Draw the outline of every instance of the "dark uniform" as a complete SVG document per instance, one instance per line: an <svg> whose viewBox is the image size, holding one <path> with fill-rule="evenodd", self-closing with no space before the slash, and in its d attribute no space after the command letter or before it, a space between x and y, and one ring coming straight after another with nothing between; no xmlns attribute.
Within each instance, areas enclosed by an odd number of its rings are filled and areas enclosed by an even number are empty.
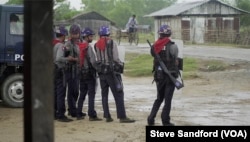
<svg viewBox="0 0 250 142"><path fill-rule="evenodd" d="M159 63L155 58L154 60L154 78L156 82L157 90L157 98L154 102L150 115L148 117L147 122L148 120L148 125L154 125L154 120L162 102L165 101L165 105L164 106L161 114L162 124L165 126L173 126L174 124L170 122L170 115L171 105L173 94L175 89L175 85L174 84L170 79L168 75L164 73ZM173 76L177 78L178 76L178 49L176 45L172 42L170 41L169 37L171 34L171 30L168 25L162 25L159 31L160 35L160 37L155 43L152 50L151 49L151 53L153 56L152 52L159 55L170 72Z"/></svg>
<svg viewBox="0 0 250 142"><path fill-rule="evenodd" d="M79 67L78 62L74 62L75 61L71 62L67 62L66 65L66 71L65 69L66 75L66 79L68 90L67 95L67 99L69 111L69 113L72 117L76 117L76 103L78 98L79 92L79 71L78 73ZM79 60L79 48L75 41L70 40L65 43L66 49L66 55L64 56L71 56L74 58L78 58Z"/></svg>
<svg viewBox="0 0 250 142"><path fill-rule="evenodd" d="M117 45L113 40L109 38L110 32L108 27L104 26L101 26L99 32L100 38L95 45L95 48L97 61L95 66L99 75L100 81L102 98L102 102L104 113L104 118L106 118L106 122L110 122L113 121L109 109L108 100L109 88L110 88L114 97L117 111L117 118L121 120L119 121L122 123L129 123L134 122L136 121L128 118L127 118L125 109L124 100L124 94L123 90L121 74L123 71L123 64L119 59Z"/></svg>
<svg viewBox="0 0 250 142"><path fill-rule="evenodd" d="M71 80L77 78L77 73L74 73L79 70L75 67L77 67L78 57L79 53L78 46L73 43L73 39L64 44L60 43L56 44L54 48L55 56L55 62L54 62L56 66L55 76L56 80L56 91L55 91L57 95L56 102L57 100L57 115L58 121L65 122L69 122L73 120L71 119L70 119L65 116L65 110L66 112L65 105L66 89L66 85L69 84L68 89L68 102L71 102L73 95L71 95L78 91L76 91L77 84L74 84L74 81ZM71 111L73 107L74 108L76 113L76 109L75 104L71 104L69 103L71 107L70 109ZM72 31L72 27L76 29L79 28L79 33L81 29L77 26L71 26L71 34L73 33Z"/></svg>
<svg viewBox="0 0 250 142"><path fill-rule="evenodd" d="M92 121L99 121L103 119L98 118L95 109L95 104L96 84L96 71L92 65L94 62L95 64L95 59L89 57L95 57L93 50L93 49L89 43L92 42L94 33L90 28L86 28L82 30L81 35L83 39L83 42L79 43L80 55L80 93L77 104L77 119L83 119L84 117L82 112L83 104L83 103L88 93L88 112L89 120Z"/></svg>
<svg viewBox="0 0 250 142"><path fill-rule="evenodd" d="M60 74L60 72L58 66L56 64L56 58L58 50L58 49L61 50L64 46L65 39L68 34L68 33L67 29L63 26L58 26L60 27L56 28L54 32L56 37L57 38L53 39L53 47L54 45L53 52L54 56L53 57L55 67L54 70L54 96L55 94L54 101L54 109L55 114L54 115L56 120L58 117L58 111L57 107L58 103L56 102L58 102L57 97L57 82L59 78Z"/></svg>

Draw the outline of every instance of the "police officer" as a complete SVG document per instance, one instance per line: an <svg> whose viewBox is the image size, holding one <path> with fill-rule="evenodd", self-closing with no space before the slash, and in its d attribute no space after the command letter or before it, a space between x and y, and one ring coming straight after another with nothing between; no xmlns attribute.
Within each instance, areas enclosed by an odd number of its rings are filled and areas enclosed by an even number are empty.
<svg viewBox="0 0 250 142"><path fill-rule="evenodd" d="M66 81L68 89L67 96L68 107L69 115L73 116L71 117L76 117L76 103L78 98L79 92L79 71L79 48L77 44L79 40L80 36L80 26L76 24L72 24L69 31L70 35L69 39L65 44L65 52L64 56L70 59L70 61L68 62L66 62L66 66L65 70L66 74Z"/></svg>
<svg viewBox="0 0 250 142"><path fill-rule="evenodd" d="M122 86L122 81L121 74L123 71L123 63L119 60L117 44L109 37L110 35L110 29L106 26L101 26L99 30L99 34L100 38L99 39L96 43L95 45L96 57L97 61L95 65L95 69L96 68L99 75L101 90L102 98L102 102L104 113L104 118L106 118L106 122L112 122L113 120L112 118L109 110L108 99L109 88L110 88L114 97L116 105L117 112L117 116L121 123L132 123L136 121L127 117L126 114L124 102L124 94ZM115 67L118 70L114 70Z"/></svg>
<svg viewBox="0 0 250 142"><path fill-rule="evenodd" d="M77 44L79 45L80 53L80 93L77 104L77 119L79 120L84 118L84 116L82 112L83 103L88 92L88 112L89 120L92 121L99 121L103 119L98 118L95 109L94 104L95 104L96 84L96 71L92 65L95 61L94 58L89 58L95 56L93 50L93 49L89 43L91 43L95 34L90 28L86 28L81 31L82 40L83 39L81 43Z"/></svg>
<svg viewBox="0 0 250 142"><path fill-rule="evenodd" d="M68 35L68 31L64 26L60 26L56 28L54 32L56 37L57 38L53 39L53 47L54 45L53 52L54 56L53 57L54 62L56 61L56 57L57 51L59 47L63 46L63 45L65 42L66 36ZM56 76L58 69L56 64L53 65L55 65L54 76L55 77L54 80L54 96L55 94L54 101L55 115L55 119L57 119L57 96L56 89L57 91L56 86L57 86L56 83Z"/></svg>
<svg viewBox="0 0 250 142"><path fill-rule="evenodd" d="M148 125L154 125L156 115L160 107L161 103L165 100L165 103L161 114L162 124L165 126L174 126L174 124L170 122L170 115L171 105L173 94L175 89L175 85L174 84L170 79L168 75L163 72L161 67L158 61L154 58L154 78L156 82L157 90L157 96L156 100L155 100L150 114L147 119L148 123ZM167 25L163 24L160 28L158 32L160 36L158 40L155 42L151 51L152 56L154 57L154 53L155 54L159 54L160 57L172 75L177 78L178 76L178 50L177 45L170 41L171 32L171 28Z"/></svg>
<svg viewBox="0 0 250 142"><path fill-rule="evenodd" d="M65 105L66 87L66 64L72 62L76 62L77 60L77 59L69 55L70 56L65 56L66 51L65 42L57 42L54 48L54 61L56 68L55 74L56 92L55 90L56 95L57 113L57 120L63 122L69 122L73 120L68 118L65 115L65 110L66 112ZM60 33L63 31L65 31L64 33L66 33L66 30L64 27L60 27L62 28L59 28ZM62 36L58 39L60 39L63 41L65 40L65 37Z"/></svg>

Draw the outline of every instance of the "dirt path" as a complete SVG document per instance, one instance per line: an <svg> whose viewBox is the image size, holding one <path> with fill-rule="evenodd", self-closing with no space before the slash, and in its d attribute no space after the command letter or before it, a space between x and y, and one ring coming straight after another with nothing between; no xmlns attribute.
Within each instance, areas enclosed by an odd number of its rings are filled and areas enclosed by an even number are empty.
<svg viewBox="0 0 250 142"><path fill-rule="evenodd" d="M244 64L237 66L239 61L237 60L235 68L221 72L199 72L199 78L192 80L185 80L185 87L181 90L176 92L173 99L171 115L173 122L177 125L250 125L250 87L250 63L244 61ZM105 121L97 122L91 122L86 119L78 121L76 120L71 123L62 123L55 121L55 141L58 142L112 142L145 142L145 134L146 118L149 113L155 98L155 84L152 84L152 77L140 78L132 78L124 76L123 78L125 89L125 102L128 116L138 120L134 123L130 124L122 124L116 119L111 123L106 123ZM23 142L23 109L17 109L5 108L0 104L0 142ZM98 116L102 117L103 113L101 104L100 89L97 90L96 107ZM113 97L110 93L110 109L113 118L116 118L116 111ZM161 125L160 115L161 109L157 115L156 124ZM87 104L87 100L84 106L84 110L86 113Z"/></svg>

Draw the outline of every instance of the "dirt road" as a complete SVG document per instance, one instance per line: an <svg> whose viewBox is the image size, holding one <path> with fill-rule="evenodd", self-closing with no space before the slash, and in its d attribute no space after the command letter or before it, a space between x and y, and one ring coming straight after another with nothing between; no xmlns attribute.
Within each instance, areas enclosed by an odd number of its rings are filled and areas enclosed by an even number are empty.
<svg viewBox="0 0 250 142"><path fill-rule="evenodd" d="M243 53L227 48L223 49L223 51L216 52L216 48L204 47L204 50L199 47L184 46L184 56L190 56L210 58L219 58L223 60L228 59L233 60L235 68L221 72L199 72L199 78L192 80L185 80L185 87L181 90L176 92L173 99L171 115L172 121L177 125L182 125L186 126L191 125L250 125L250 82L250 64L248 59L242 56L249 56L250 50L241 50ZM152 84L152 77L140 78L130 78L125 76L123 77L125 89L125 102L128 116L138 120L132 124L121 124L117 119L111 123L106 123L105 121L97 122L89 122L87 118L79 121L76 120L71 123L62 123L55 121L55 141L58 142L139 142L145 142L145 134L146 118L149 113L155 98L155 84ZM0 142L23 142L23 124L22 109L16 109L6 108L0 104ZM130 47L126 44L124 44L119 48L124 47L127 52L133 52L148 53L149 49L146 45L141 45L138 47ZM101 104L100 89L97 90L96 107L98 116L102 117L103 113ZM110 93L110 106L112 117L116 118L116 111L113 97ZM161 125L160 115L161 109L157 115L156 124ZM204 51L204 53L196 55L191 50L199 52ZM220 56L219 52L227 53L227 55ZM86 113L87 104L87 100L84 106L84 110ZM244 66L238 64L244 62Z"/></svg>

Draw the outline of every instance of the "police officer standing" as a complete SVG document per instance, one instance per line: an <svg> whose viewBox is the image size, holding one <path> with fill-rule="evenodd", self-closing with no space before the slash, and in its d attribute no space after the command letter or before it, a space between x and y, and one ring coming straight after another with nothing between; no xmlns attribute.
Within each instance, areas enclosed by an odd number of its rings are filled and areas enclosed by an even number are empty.
<svg viewBox="0 0 250 142"><path fill-rule="evenodd" d="M69 31L70 35L70 36L69 40L65 43L65 47L66 47L64 56L70 59L70 61L67 61L66 64L65 73L66 71L66 79L68 88L67 97L68 104L69 110L68 108L69 113L72 117L76 117L76 103L78 98L79 92L79 69L79 48L77 44L79 40L80 36L80 29L79 25L75 24L72 24Z"/></svg>
<svg viewBox="0 0 250 142"><path fill-rule="evenodd" d="M60 77L61 73L59 69L57 64L56 63L56 57L58 49L62 49L64 45L66 36L68 35L68 30L63 26L59 26L59 27L55 29L54 34L55 32L56 37L57 38L53 39L53 47L54 45L53 52L54 56L53 57L55 67L54 70L54 96L55 94L54 100L55 114L55 118L56 120L58 116L57 112L58 114L57 104L58 106L57 93L57 81L58 79L60 83Z"/></svg>
<svg viewBox="0 0 250 142"><path fill-rule="evenodd" d="M153 47L151 50L151 54L154 58L154 78L156 82L157 90L157 98L154 102L151 112L147 119L148 123L148 125L154 125L156 115L160 107L161 103L165 100L165 103L161 114L162 124L165 126L174 126L174 124L170 122L170 115L171 105L173 94L175 89L175 85L174 84L170 79L168 75L164 73L160 65L158 60L154 56L154 54L158 54L172 75L173 76L177 78L178 76L178 50L177 45L170 41L171 32L171 28L167 25L162 25L159 30L159 32L158 32L160 36L158 40L154 43Z"/></svg>
<svg viewBox="0 0 250 142"><path fill-rule="evenodd" d="M92 121L99 121L103 119L98 118L95 109L94 104L95 104L96 84L96 71L92 65L94 62L95 64L95 58L89 58L95 56L93 50L93 49L89 43L91 43L95 34L90 28L86 28L81 31L82 40L83 39L81 43L77 44L79 45L80 53L80 93L77 104L77 119L79 120L84 118L82 111L83 105L83 103L88 92L88 112L89 120Z"/></svg>
<svg viewBox="0 0 250 142"><path fill-rule="evenodd" d="M95 45L96 57L97 61L95 65L95 67L97 70L99 76L101 89L102 98L102 102L104 113L104 118L106 118L106 122L112 122L113 120L110 113L109 109L108 100L109 88L110 88L114 97L117 111L117 116L119 120L120 118L120 123L131 123L135 122L135 120L128 118L126 115L125 107L124 102L124 94L123 90L121 74L123 71L123 63L119 60L117 44L109 37L110 33L110 29L106 26L101 26L99 30L99 34L100 38L99 39L96 43Z"/></svg>
<svg viewBox="0 0 250 142"><path fill-rule="evenodd" d="M70 70L69 65L76 64L76 63L78 60L77 56L74 56L72 52L73 50L77 50L75 49L73 49L69 46L65 46L65 44L60 42L55 45L54 50L56 57L55 55L56 72L55 77L56 75L56 81L57 105L57 120L61 122L69 122L73 120L68 118L65 115L65 110L66 112L65 105L66 87L67 82L69 74L73 73L72 72L72 70ZM70 32L72 35L72 28Z"/></svg>

